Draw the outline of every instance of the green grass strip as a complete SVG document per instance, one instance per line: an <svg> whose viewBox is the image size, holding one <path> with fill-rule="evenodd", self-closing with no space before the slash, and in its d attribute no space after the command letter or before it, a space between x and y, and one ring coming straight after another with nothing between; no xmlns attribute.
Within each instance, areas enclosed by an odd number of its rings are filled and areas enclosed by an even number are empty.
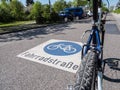
<svg viewBox="0 0 120 90"><path fill-rule="evenodd" d="M15 21L17 22L5 23L0 23L0 27L9 27L21 25L34 23L34 21Z"/></svg>

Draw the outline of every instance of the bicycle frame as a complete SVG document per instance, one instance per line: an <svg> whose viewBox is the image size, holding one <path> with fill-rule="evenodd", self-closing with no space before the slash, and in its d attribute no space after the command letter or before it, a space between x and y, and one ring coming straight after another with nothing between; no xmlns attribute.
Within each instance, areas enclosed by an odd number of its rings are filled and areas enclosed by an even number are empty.
<svg viewBox="0 0 120 90"><path fill-rule="evenodd" d="M93 26L92 31L91 29L91 33L88 39L87 44L83 46L82 55L82 59L88 52L88 51L92 49L93 50L97 53L98 53L98 59L96 60L97 64L97 70L98 68L97 72L98 84L98 90L102 90L102 75L103 77L102 72L102 58L99 58L99 55L102 54L102 40L100 40L100 38L99 31L97 26ZM85 47L85 51L84 49Z"/></svg>
<svg viewBox="0 0 120 90"><path fill-rule="evenodd" d="M94 50L99 52L100 53L102 51L101 46L103 46L104 40L104 31L103 28L104 30L103 25L101 29L102 21L101 23L102 19L101 20L102 11L101 6L102 8L101 4L102 0L93 0L93 24L90 36L89 37L87 43L83 46L83 50L86 45L86 48L84 52L82 50L82 58L88 51L89 50L92 48L93 49L94 47ZM102 31L101 38L99 34L101 30ZM87 0L89 1L91 0ZM99 12L99 16L98 14Z"/></svg>
<svg viewBox="0 0 120 90"><path fill-rule="evenodd" d="M97 77L98 83L97 81L98 85L98 90L102 90L102 78L103 74L102 69L102 60L103 56L102 58L103 51L102 50L104 49L102 49L104 42L104 35L105 31L104 30L104 25L103 27L104 23L103 23L101 18L102 13L101 4L101 0L93 0L93 18L94 24L93 24L91 32L86 44L83 46L82 53L82 58L87 54L89 50L93 50L97 53L98 57L96 61L97 63ZM100 34L100 30L101 32L101 37ZM101 53L101 57L99 57L100 55ZM97 17L99 16L99 18ZM99 15L98 14L99 12Z"/></svg>
<svg viewBox="0 0 120 90"><path fill-rule="evenodd" d="M83 46L83 48L82 53L83 51L82 55L83 57L86 53L87 55L87 53L90 49L94 49L94 50L99 52L100 53L102 51L101 46L101 42L98 28L97 26L93 26L92 31L91 29L91 33L86 44ZM84 49L85 45L86 47L84 51ZM92 43L92 45L90 44ZM92 41L93 41L94 42L92 42Z"/></svg>

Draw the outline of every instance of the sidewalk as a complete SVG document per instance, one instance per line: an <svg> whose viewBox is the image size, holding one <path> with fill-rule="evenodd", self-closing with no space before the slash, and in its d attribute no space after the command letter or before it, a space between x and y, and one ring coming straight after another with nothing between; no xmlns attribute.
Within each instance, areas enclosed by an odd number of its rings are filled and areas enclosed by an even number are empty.
<svg viewBox="0 0 120 90"><path fill-rule="evenodd" d="M112 13L112 14L115 19L117 23L116 23L120 31L120 14Z"/></svg>

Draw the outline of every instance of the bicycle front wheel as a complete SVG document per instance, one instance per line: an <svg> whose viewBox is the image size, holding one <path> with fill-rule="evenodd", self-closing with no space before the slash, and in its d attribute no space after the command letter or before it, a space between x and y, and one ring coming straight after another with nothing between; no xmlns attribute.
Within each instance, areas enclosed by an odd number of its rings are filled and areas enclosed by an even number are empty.
<svg viewBox="0 0 120 90"><path fill-rule="evenodd" d="M95 83L96 79L96 72L95 68L96 70L95 62L97 58L97 55L94 51L90 50L86 55L81 62L80 67L76 75L77 79L74 87L75 89L76 90L95 90L95 89L96 84L95 86L96 81Z"/></svg>

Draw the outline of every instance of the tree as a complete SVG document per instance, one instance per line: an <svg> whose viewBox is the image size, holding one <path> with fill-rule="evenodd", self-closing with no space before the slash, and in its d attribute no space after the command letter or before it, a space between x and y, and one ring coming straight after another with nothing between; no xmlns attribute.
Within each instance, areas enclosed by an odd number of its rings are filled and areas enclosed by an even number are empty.
<svg viewBox="0 0 120 90"><path fill-rule="evenodd" d="M58 12L62 10L67 7L67 2L63 0L58 0L54 3L53 7L56 13L57 12Z"/></svg>
<svg viewBox="0 0 120 90"><path fill-rule="evenodd" d="M72 7L73 6L73 2L69 1L67 4L67 7Z"/></svg>
<svg viewBox="0 0 120 90"><path fill-rule="evenodd" d="M42 4L42 11L45 12L50 13L50 6L48 4L44 4L43 6Z"/></svg>
<svg viewBox="0 0 120 90"><path fill-rule="evenodd" d="M10 2L10 6L11 12L10 12L12 16L12 18L13 16L15 20L23 20L24 18L24 6L23 5L20 1L16 0L12 0L14 1Z"/></svg>
<svg viewBox="0 0 120 90"><path fill-rule="evenodd" d="M6 4L6 1L2 1L2 3L0 3L0 22L8 22L12 21L12 15L10 13L11 9L10 11L10 6L7 2Z"/></svg>
<svg viewBox="0 0 120 90"><path fill-rule="evenodd" d="M50 12L51 14L50 9L50 5L46 4L44 5L42 5L42 17L46 20L44 21L49 21L50 19Z"/></svg>
<svg viewBox="0 0 120 90"><path fill-rule="evenodd" d="M42 4L38 1L36 1L35 4L34 4L32 9L31 12L30 16L37 21L35 22L37 23L43 23L42 12Z"/></svg>
<svg viewBox="0 0 120 90"><path fill-rule="evenodd" d="M75 7L84 6L87 4L87 0L82 1L84 0L73 0L73 3Z"/></svg>
<svg viewBox="0 0 120 90"><path fill-rule="evenodd" d="M35 3L34 2L33 0L32 0L26 0L26 6L28 6Z"/></svg>

